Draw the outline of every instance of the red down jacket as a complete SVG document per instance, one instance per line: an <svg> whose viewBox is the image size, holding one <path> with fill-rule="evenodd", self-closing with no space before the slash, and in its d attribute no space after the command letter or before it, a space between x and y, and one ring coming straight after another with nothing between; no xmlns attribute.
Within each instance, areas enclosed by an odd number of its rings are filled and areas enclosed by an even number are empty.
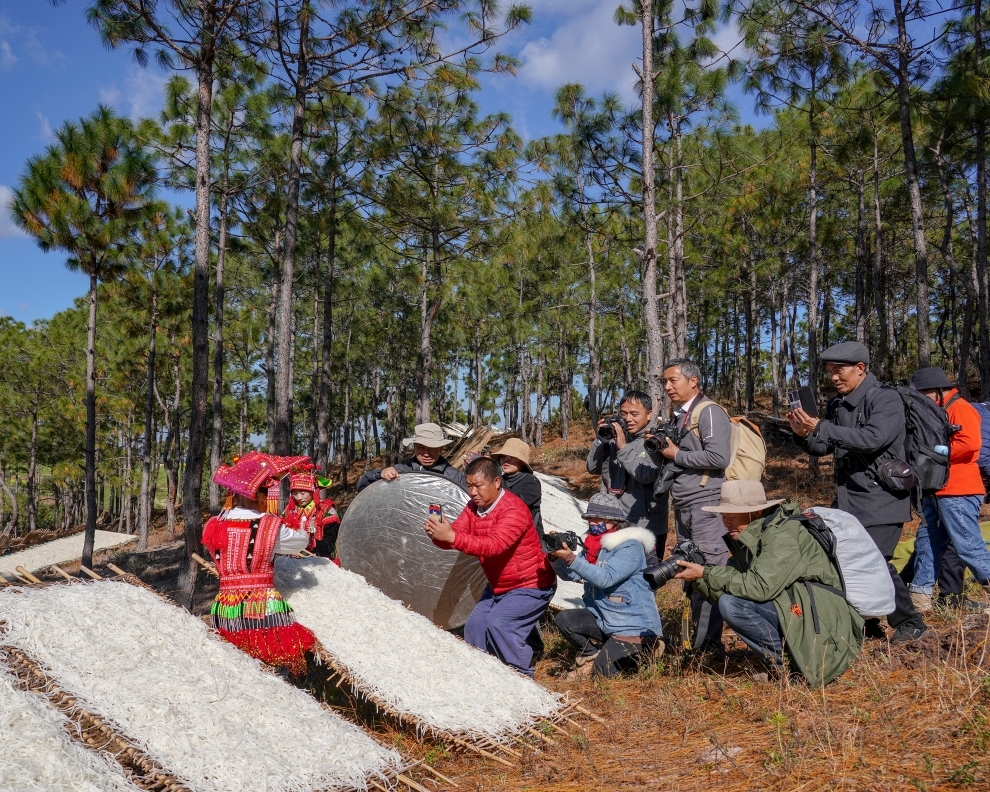
<svg viewBox="0 0 990 792"><path fill-rule="evenodd" d="M548 588L556 584L556 575L541 548L540 541L534 526L530 510L521 499L504 489L499 500L484 517L479 516L476 504L471 501L452 525L456 535L454 543L435 542L438 546L448 549L452 548L478 557L494 594L498 595L517 588Z"/></svg>

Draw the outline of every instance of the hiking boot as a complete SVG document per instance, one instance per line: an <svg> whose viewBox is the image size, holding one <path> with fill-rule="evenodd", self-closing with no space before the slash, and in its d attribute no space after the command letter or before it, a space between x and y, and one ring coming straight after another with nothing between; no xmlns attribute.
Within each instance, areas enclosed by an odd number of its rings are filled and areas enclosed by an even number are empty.
<svg viewBox="0 0 990 792"><path fill-rule="evenodd" d="M913 606L918 613L924 613L932 610L932 596L921 592L911 592L910 595Z"/></svg>
<svg viewBox="0 0 990 792"><path fill-rule="evenodd" d="M887 635L886 631L877 618L870 618L865 621L864 628L864 640L879 640L883 641L887 639Z"/></svg>
<svg viewBox="0 0 990 792"><path fill-rule="evenodd" d="M928 633L929 629L924 623L919 626L908 623L900 626L890 638L891 643L908 643L916 640Z"/></svg>
<svg viewBox="0 0 990 792"><path fill-rule="evenodd" d="M990 612L990 607L985 603L975 601L956 594L943 597L939 597L936 602L938 606L948 609L958 609L966 613L976 613L981 614Z"/></svg>

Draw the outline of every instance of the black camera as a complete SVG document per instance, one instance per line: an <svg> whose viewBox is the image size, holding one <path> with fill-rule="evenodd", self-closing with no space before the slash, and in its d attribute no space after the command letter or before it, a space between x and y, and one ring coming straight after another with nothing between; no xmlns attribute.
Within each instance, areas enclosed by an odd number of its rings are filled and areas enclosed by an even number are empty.
<svg viewBox="0 0 990 792"><path fill-rule="evenodd" d="M666 444L666 439L669 438L676 446L680 443L686 435L689 429L680 427L675 424L665 424L656 427L651 431L644 441L644 448L651 453L659 453Z"/></svg>
<svg viewBox="0 0 990 792"><path fill-rule="evenodd" d="M610 442L616 440L616 431L621 431L625 436L627 433L627 426L625 420L616 414L605 419L607 421L597 429L597 436L600 441L605 442Z"/></svg>
<svg viewBox="0 0 990 792"><path fill-rule="evenodd" d="M583 544L582 540L574 531L568 531L563 533L548 532L544 534L542 541L543 551L548 554L559 550L566 544L572 551L576 552Z"/></svg>
<svg viewBox="0 0 990 792"><path fill-rule="evenodd" d="M683 568L675 562L681 560L705 566L706 562L704 555L691 540L684 539L673 548L670 557L653 566L647 568L643 574L651 589L655 591L662 587L679 573Z"/></svg>

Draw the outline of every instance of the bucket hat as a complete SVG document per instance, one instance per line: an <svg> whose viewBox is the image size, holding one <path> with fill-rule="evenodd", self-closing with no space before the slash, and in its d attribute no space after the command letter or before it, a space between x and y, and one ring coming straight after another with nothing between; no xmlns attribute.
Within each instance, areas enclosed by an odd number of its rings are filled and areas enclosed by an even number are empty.
<svg viewBox="0 0 990 792"><path fill-rule="evenodd" d="M927 367L922 368L915 372L910 383L912 387L919 391L935 389L950 389L956 386L951 383L943 369L938 367Z"/></svg>
<svg viewBox="0 0 990 792"><path fill-rule="evenodd" d="M522 467L528 472L532 472L530 461L530 446L519 438L508 438L500 449L491 453L491 457L497 461L504 456L510 456L516 458L522 463Z"/></svg>
<svg viewBox="0 0 990 792"><path fill-rule="evenodd" d="M720 500L717 505L700 507L703 511L714 513L744 514L763 510L782 503L784 499L767 500L763 484L757 481L745 480L733 480L724 482L721 487Z"/></svg>
<svg viewBox="0 0 990 792"><path fill-rule="evenodd" d="M403 439L403 445L418 444L431 448L440 448L451 444L453 441L445 437L443 430L440 426L434 423L423 423L415 426L414 435Z"/></svg>
<svg viewBox="0 0 990 792"><path fill-rule="evenodd" d="M628 522L628 514L616 497L609 493L598 493L591 497L585 512L581 515L583 519L602 519L624 524Z"/></svg>

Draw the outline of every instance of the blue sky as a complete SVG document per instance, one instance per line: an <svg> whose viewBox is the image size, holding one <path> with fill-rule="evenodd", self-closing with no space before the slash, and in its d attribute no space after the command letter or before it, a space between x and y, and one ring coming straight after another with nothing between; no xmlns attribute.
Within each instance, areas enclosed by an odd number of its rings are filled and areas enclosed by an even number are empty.
<svg viewBox="0 0 990 792"><path fill-rule="evenodd" d="M52 141L51 131L63 123L88 114L101 102L112 105L119 113L135 118L157 115L165 76L154 67L140 68L127 51L107 51L83 16L88 2L71 0L55 8L44 0L0 0L0 105L6 108L0 127L0 313L25 322L50 317L87 291L86 277L66 270L62 254L45 254L10 222L6 206L28 158ZM640 50L639 29L616 26L611 19L619 0L528 0L534 12L534 23L505 41L502 49L515 55L525 64L516 78L501 76L486 78L480 101L483 111L505 110L512 115L515 128L528 140L557 130L549 115L554 89L566 82L581 82L592 96L611 90L632 101L634 76L631 66ZM736 40L731 31L723 31L718 41L727 48Z"/></svg>

